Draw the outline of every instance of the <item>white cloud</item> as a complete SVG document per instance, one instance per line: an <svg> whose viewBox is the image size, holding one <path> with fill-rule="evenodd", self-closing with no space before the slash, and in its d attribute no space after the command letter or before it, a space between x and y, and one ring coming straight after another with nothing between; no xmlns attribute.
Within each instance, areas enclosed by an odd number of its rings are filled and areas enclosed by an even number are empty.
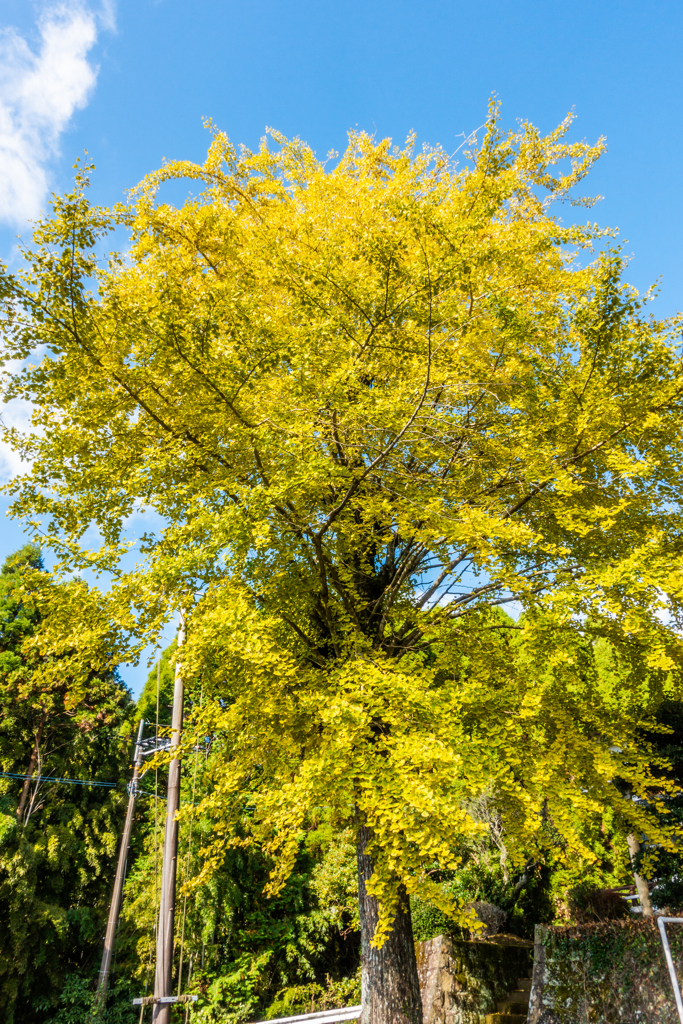
<svg viewBox="0 0 683 1024"><path fill-rule="evenodd" d="M79 4L46 7L39 21L40 45L35 53L13 28L0 29L0 220L20 226L41 212L49 187L48 174L49 163L58 151L59 139L75 111L85 106L96 81L97 69L88 61L88 55L97 39L98 19L91 11ZM106 2L100 19L105 27L113 27L113 6Z"/></svg>
<svg viewBox="0 0 683 1024"><path fill-rule="evenodd" d="M4 431L14 429L23 434L36 431L31 422L32 404L22 398L15 398L8 402L0 404L0 484L4 484L16 475L30 469L30 464L24 461L17 450L12 447L6 437ZM3 366L3 376L10 376L20 371L25 364L20 360L6 360Z"/></svg>
<svg viewBox="0 0 683 1024"><path fill-rule="evenodd" d="M19 399L15 399L2 407L2 425L9 429L14 428L24 433L31 430L31 407L29 403ZM0 440L0 483L4 483L19 473L27 471L31 466L22 460L20 455L6 440Z"/></svg>

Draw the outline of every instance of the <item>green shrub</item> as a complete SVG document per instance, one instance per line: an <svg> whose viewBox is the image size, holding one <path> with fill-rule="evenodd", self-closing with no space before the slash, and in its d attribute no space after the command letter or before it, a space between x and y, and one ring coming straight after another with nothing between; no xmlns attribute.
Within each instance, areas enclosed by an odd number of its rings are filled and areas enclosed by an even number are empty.
<svg viewBox="0 0 683 1024"><path fill-rule="evenodd" d="M361 978L360 966L354 976L334 982L328 976L325 986L315 983L286 988L280 991L266 1014L266 1019L270 1020L284 1016L290 1016L360 1004L361 997Z"/></svg>
<svg viewBox="0 0 683 1024"><path fill-rule="evenodd" d="M608 889L601 889L587 884L575 887L568 892L568 903L572 916L577 923L584 924L595 922L624 919L630 917L630 909L626 901L617 893Z"/></svg>
<svg viewBox="0 0 683 1024"><path fill-rule="evenodd" d="M683 910L683 878L676 877L658 882L653 889L651 896L652 901L657 908L667 908L672 911L676 911Z"/></svg>

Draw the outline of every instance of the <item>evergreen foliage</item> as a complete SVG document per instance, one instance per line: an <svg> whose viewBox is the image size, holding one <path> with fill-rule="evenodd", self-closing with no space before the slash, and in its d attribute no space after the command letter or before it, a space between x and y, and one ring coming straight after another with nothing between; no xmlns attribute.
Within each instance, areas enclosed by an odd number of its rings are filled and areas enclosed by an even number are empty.
<svg viewBox="0 0 683 1024"><path fill-rule="evenodd" d="M210 838L211 822L204 814L192 815L193 802L198 804L210 779L210 749L187 758L183 775L181 804L186 810L179 836L179 864L176 926L175 973L179 975L182 943L182 989L203 994L195 1013L201 1020L243 1021L254 1015L265 1016L273 1006L321 1005L356 989L358 984L357 883L353 839L348 830L336 833L323 812L310 821L302 840L296 868L279 894L266 896L270 864L259 849L246 847L229 850L219 870L188 892L187 882L202 872L203 849ZM154 943L165 807L160 798L155 818L154 801L142 796L139 829L143 836L142 848L128 874L117 956L117 974L122 978L134 978L140 994L151 991L154 973ZM155 786L151 772L142 778L144 794L153 794ZM163 797L163 783L159 777L158 790Z"/></svg>
<svg viewBox="0 0 683 1024"><path fill-rule="evenodd" d="M43 571L39 550L29 545L8 558L0 574L0 762L4 772L22 775L29 771L37 750L23 808L19 812L24 785L21 779L0 778L0 1013L9 1024L31 1024L46 1021L61 998L69 975L89 976L100 954L118 837L126 800L124 784L129 760L129 734L134 708L128 691L111 671L92 681L91 700L71 703L68 677L47 687L34 650L27 646L44 611L34 575ZM114 782L116 789L61 784L47 780L45 776Z"/></svg>
<svg viewBox="0 0 683 1024"><path fill-rule="evenodd" d="M149 674L137 703L138 716L153 725L157 720L157 690L158 692L158 721L160 725L167 726L171 723L174 683L174 670L171 662L174 657L176 648L175 639L161 654L159 659Z"/></svg>

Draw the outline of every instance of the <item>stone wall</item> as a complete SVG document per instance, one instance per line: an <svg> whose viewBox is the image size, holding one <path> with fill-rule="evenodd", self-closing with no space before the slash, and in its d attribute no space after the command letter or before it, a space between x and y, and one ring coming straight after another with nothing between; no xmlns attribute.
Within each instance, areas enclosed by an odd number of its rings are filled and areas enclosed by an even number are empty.
<svg viewBox="0 0 683 1024"><path fill-rule="evenodd" d="M565 928L537 926L528 1024L680 1024L656 919L634 918ZM674 961L680 979L683 968L683 924L668 925L667 932Z"/></svg>
<svg viewBox="0 0 683 1024"><path fill-rule="evenodd" d="M416 944L419 977L422 996L424 1024L486 1024L486 1017L497 1013L499 1003L517 988L519 980L529 976L532 964L532 943L512 937L496 936L487 939L466 941L442 935L428 941Z"/></svg>

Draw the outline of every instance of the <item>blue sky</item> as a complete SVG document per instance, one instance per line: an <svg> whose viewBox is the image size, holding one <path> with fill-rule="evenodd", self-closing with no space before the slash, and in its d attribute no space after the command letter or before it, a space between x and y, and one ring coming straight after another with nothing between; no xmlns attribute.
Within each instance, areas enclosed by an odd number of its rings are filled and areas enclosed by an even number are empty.
<svg viewBox="0 0 683 1024"><path fill-rule="evenodd" d="M681 308L683 197L681 186L683 5L673 2L514 0L424 0L420 3L382 0L315 2L311 0L132 0L53 3L5 0L0 3L0 258L16 264L16 236L30 233L29 221L44 207L50 191L68 189L74 161L86 149L96 164L92 193L97 202L112 203L165 158L202 159L209 139L201 120L208 116L235 141L255 148L267 125L307 140L320 156L344 147L347 129L358 127L401 143L412 129L422 141L453 149L485 119L488 97L495 92L502 103L504 127L524 118L549 131L574 107L574 137L592 141L605 134L609 149L589 180L587 191L605 196L589 217L618 228L632 261L628 278L642 290L661 277L661 292L653 310L664 317ZM23 542L20 525L4 521L0 557ZM124 677L137 691L147 669L126 668ZM5 477L18 468L15 457L0 451ZM24 412L13 408L4 418L19 421ZM583 211L566 207L566 218L580 218Z"/></svg>

